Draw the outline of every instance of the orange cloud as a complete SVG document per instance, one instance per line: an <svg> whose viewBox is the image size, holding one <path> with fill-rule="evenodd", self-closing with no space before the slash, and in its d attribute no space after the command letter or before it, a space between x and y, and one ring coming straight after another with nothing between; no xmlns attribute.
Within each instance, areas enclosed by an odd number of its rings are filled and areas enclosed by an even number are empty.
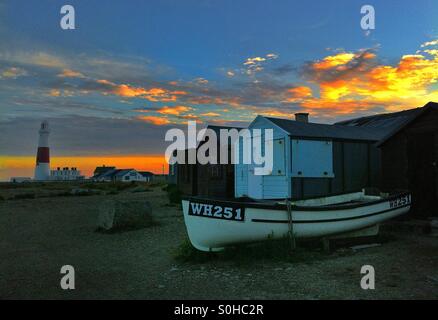
<svg viewBox="0 0 438 320"><path fill-rule="evenodd" d="M177 96L188 94L184 91L171 91L161 88L155 88L147 89L140 87L135 87L124 84L116 86L112 91L112 93L123 97L137 97L144 98L150 101L157 102L159 101L164 102L173 102L177 100Z"/></svg>
<svg viewBox="0 0 438 320"><path fill-rule="evenodd" d="M312 97L312 89L306 86L299 86L293 88L287 89L286 96L287 94L286 102L299 102L303 100L304 99Z"/></svg>
<svg viewBox="0 0 438 320"><path fill-rule="evenodd" d="M354 57L355 55L352 53L341 53L334 55L325 57L323 60L313 63L313 68L316 69L322 70L332 68L340 65L344 65L351 61Z"/></svg>
<svg viewBox="0 0 438 320"><path fill-rule="evenodd" d="M212 112L209 112L201 114L201 116L210 117L218 117L221 115L218 113Z"/></svg>
<svg viewBox="0 0 438 320"><path fill-rule="evenodd" d="M98 82L96 83L112 86L117 86L114 83L104 79L100 79L95 81Z"/></svg>
<svg viewBox="0 0 438 320"><path fill-rule="evenodd" d="M164 117L152 116L138 116L137 119L143 121L156 125L166 125L171 123L168 119Z"/></svg>
<svg viewBox="0 0 438 320"><path fill-rule="evenodd" d="M156 112L161 114L172 115L179 115L182 113L192 110L192 109L193 108L181 105L180 105L178 106L165 106L157 110Z"/></svg>
<svg viewBox="0 0 438 320"><path fill-rule="evenodd" d="M60 90L56 89L51 89L48 94L48 95L53 97L57 97L61 96L61 94Z"/></svg>
<svg viewBox="0 0 438 320"><path fill-rule="evenodd" d="M84 75L82 73L68 69L64 69L62 73L58 74L58 77L62 77L77 78L84 78Z"/></svg>

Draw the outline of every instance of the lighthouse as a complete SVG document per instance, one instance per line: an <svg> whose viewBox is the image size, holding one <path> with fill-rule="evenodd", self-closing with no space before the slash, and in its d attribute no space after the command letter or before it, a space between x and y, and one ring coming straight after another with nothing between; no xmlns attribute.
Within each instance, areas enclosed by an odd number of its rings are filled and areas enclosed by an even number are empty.
<svg viewBox="0 0 438 320"><path fill-rule="evenodd" d="M35 176L35 180L49 180L50 176L50 166L49 164L50 160L48 140L49 134L50 133L49 126L47 121L43 121L40 128L39 133L39 137L37 155L36 159Z"/></svg>

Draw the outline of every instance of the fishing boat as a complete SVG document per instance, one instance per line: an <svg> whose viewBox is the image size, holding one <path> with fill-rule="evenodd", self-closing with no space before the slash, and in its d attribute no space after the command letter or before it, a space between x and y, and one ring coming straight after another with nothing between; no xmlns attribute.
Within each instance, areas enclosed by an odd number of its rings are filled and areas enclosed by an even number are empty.
<svg viewBox="0 0 438 320"><path fill-rule="evenodd" d="M321 238L341 235L376 226L382 222L408 212L411 206L411 195L408 191L390 195L368 195L363 191L345 194L295 201L285 200L277 201L257 200L246 198L239 198L231 200L219 200L195 197L186 198L182 200L182 205L185 223L191 243L197 249L203 251L222 251L225 247L238 244L261 241L269 238L276 239L292 234L296 238Z"/></svg>

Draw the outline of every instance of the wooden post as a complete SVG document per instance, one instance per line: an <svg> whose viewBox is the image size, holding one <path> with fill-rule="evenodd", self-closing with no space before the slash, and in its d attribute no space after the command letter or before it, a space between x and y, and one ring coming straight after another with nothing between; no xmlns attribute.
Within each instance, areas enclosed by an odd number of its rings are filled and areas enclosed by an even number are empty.
<svg viewBox="0 0 438 320"><path fill-rule="evenodd" d="M294 251L296 248L296 243L293 228L292 212L291 203L289 199L286 199L287 210L288 214L289 236L290 241L291 251Z"/></svg>

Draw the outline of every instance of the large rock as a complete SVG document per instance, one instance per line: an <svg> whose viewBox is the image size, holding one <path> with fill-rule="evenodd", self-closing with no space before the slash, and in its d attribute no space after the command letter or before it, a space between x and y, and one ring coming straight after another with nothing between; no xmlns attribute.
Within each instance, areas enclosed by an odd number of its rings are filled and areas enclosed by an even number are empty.
<svg viewBox="0 0 438 320"><path fill-rule="evenodd" d="M152 225L154 222L152 216L152 209L150 204L148 201L134 200L108 200L101 203L99 207L98 226L99 229L107 231L125 229L136 229L146 227Z"/></svg>

